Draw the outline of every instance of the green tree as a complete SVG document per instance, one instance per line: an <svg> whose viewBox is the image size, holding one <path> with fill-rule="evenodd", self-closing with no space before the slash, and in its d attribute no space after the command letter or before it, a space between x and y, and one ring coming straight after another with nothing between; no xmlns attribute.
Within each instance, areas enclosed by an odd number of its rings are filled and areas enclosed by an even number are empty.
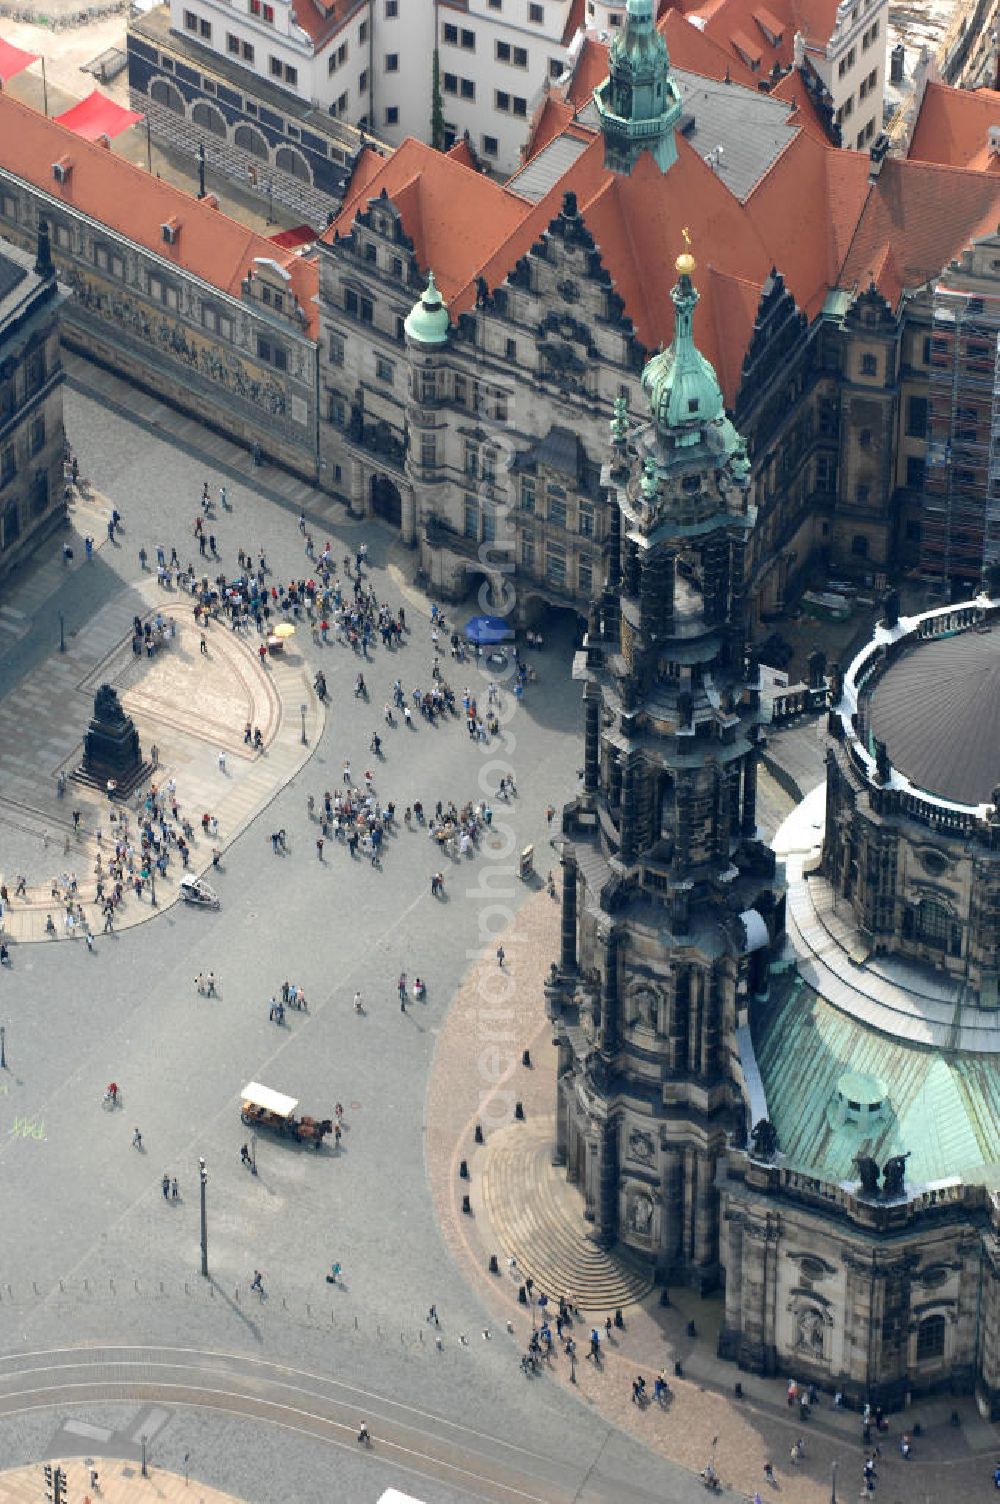
<svg viewBox="0 0 1000 1504"><path fill-rule="evenodd" d="M439 51L435 46L432 59L432 102L431 125L431 145L440 152L444 147L444 136L445 132L440 77Z"/></svg>

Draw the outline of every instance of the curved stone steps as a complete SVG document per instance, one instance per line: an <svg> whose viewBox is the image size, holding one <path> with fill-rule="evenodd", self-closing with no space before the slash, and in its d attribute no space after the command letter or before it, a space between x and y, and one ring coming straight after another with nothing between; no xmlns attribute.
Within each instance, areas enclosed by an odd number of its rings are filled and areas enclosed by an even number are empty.
<svg viewBox="0 0 1000 1504"><path fill-rule="evenodd" d="M642 1299L652 1287L652 1275L617 1252L602 1250L589 1238L580 1193L566 1181L564 1170L551 1164L552 1142L550 1124L518 1124L490 1136L479 1162L483 1204L497 1244L506 1257L515 1257L522 1277L531 1276L538 1291L555 1298L572 1295L581 1309L606 1314Z"/></svg>

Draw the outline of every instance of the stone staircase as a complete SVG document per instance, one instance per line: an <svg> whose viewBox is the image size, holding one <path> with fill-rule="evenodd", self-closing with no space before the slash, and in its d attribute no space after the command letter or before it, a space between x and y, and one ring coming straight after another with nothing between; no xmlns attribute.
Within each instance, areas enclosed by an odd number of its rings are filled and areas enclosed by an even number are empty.
<svg viewBox="0 0 1000 1504"><path fill-rule="evenodd" d="M477 1162L484 1211L491 1227L496 1247L506 1258L515 1257L521 1281L530 1275L539 1294L572 1296L582 1311L605 1315L642 1299L653 1286L652 1275L621 1253L602 1250L588 1237L589 1224L584 1220L582 1196L566 1179L564 1170L551 1164L553 1129L552 1120L513 1125L491 1135Z"/></svg>

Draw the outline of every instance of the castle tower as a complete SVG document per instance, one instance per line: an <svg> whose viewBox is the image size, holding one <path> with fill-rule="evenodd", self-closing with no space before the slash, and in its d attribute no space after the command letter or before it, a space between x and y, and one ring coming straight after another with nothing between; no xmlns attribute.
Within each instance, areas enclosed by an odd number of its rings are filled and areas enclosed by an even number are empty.
<svg viewBox="0 0 1000 1504"><path fill-rule="evenodd" d="M609 50L609 77L595 90L594 97L605 145L605 167L628 176L643 150L649 151L663 173L677 160L674 132L681 115L681 96L671 73L667 45L655 26L654 0L627 0L625 29L616 33Z"/></svg>
<svg viewBox="0 0 1000 1504"><path fill-rule="evenodd" d="M409 359L409 383L406 402L407 444L405 469L411 489L402 499L401 535L403 542L411 544L415 541L418 521L432 512L434 491L444 459L446 432L441 400L444 396L445 370L442 359L447 355L450 331L450 315L430 269L426 287L404 320L404 333Z"/></svg>
<svg viewBox="0 0 1000 1504"><path fill-rule="evenodd" d="M608 583L573 669L585 688L585 788L564 814L562 953L546 991L559 1045L557 1154L584 1194L585 1213L600 1244L624 1243L654 1264L658 1276L710 1288L719 1276L716 1165L729 1133L746 1131L735 1040L751 992L766 988L768 955L783 921L771 853L757 840L755 820L758 696L747 674L743 591L745 550L755 520L746 489L749 469L744 443L727 417L715 372L692 341L694 259L687 251L676 260L674 342L648 362L642 377L651 419L630 436L622 403L612 427L614 457L601 478L616 515Z"/></svg>

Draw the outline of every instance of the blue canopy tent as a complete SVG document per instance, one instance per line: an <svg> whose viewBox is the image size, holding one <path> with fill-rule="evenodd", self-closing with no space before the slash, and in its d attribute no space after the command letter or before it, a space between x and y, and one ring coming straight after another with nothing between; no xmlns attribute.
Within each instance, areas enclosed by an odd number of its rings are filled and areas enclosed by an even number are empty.
<svg viewBox="0 0 1000 1504"><path fill-rule="evenodd" d="M489 615L478 615L470 619L465 626L465 636L471 643L483 646L513 641L515 634L513 629L505 619Z"/></svg>

